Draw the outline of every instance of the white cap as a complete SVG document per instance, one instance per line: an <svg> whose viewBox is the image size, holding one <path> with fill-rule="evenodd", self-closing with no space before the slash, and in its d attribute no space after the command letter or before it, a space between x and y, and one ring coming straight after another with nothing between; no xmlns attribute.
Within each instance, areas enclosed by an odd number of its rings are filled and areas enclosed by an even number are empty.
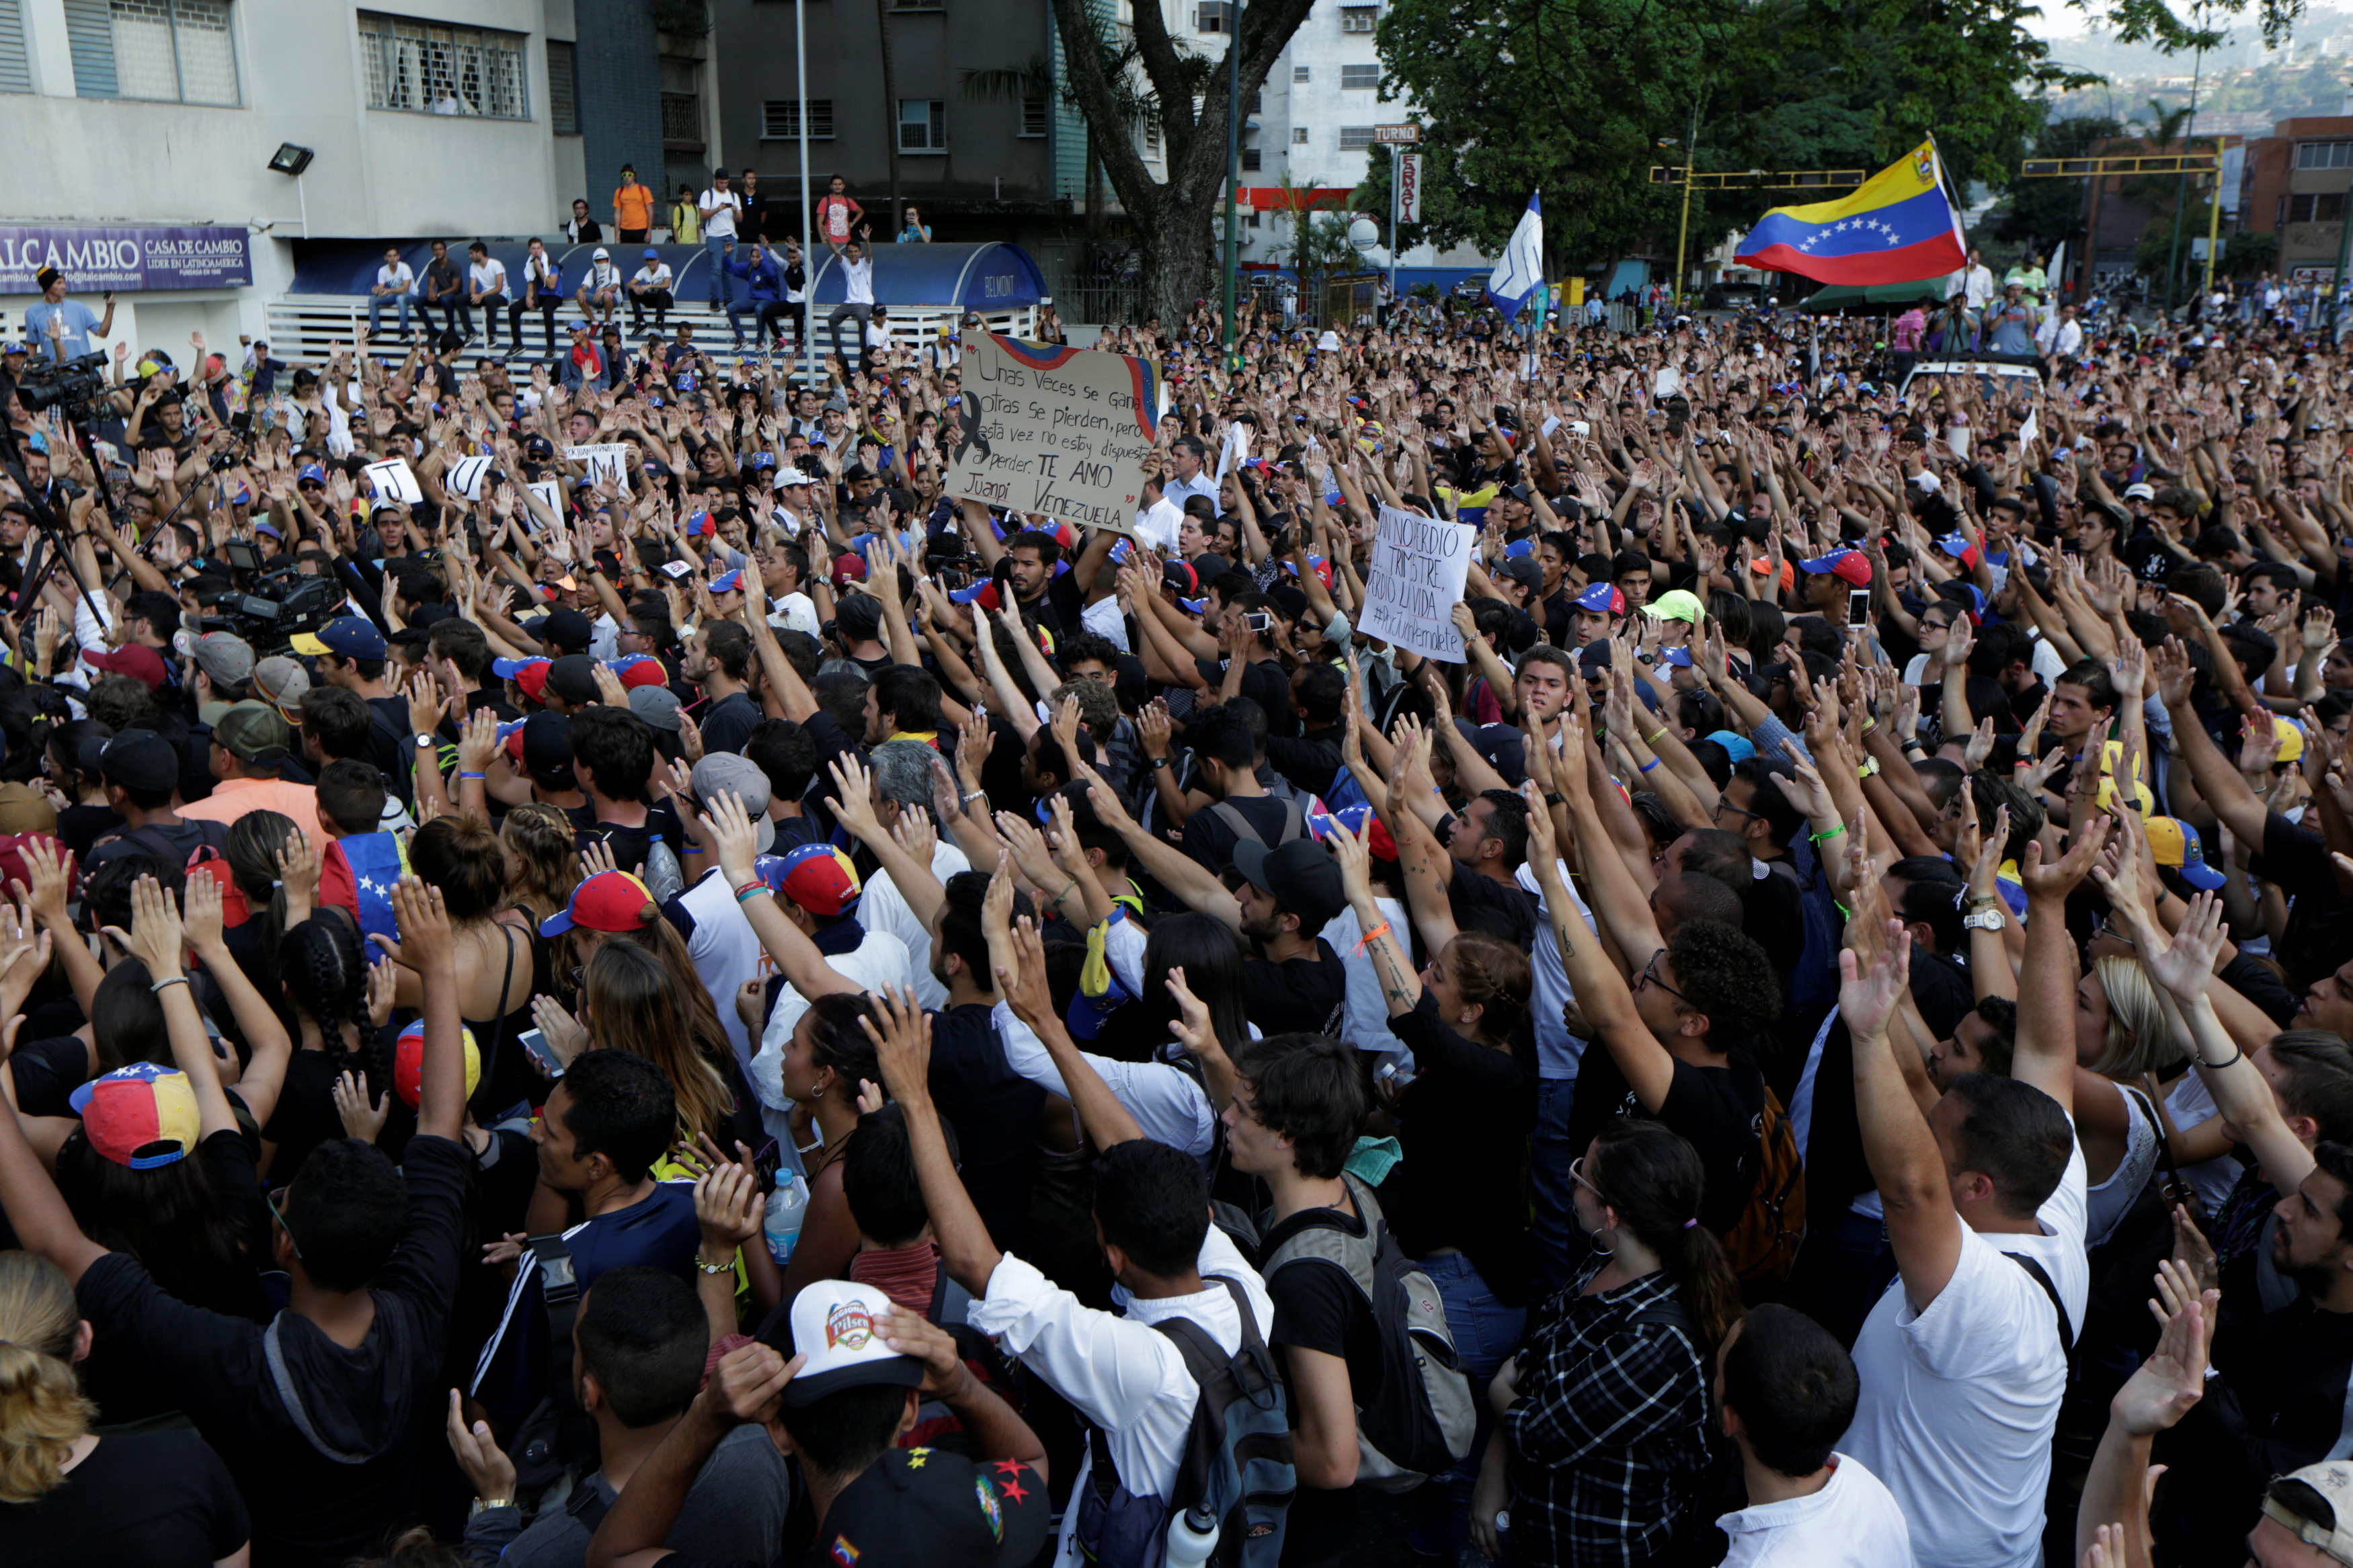
<svg viewBox="0 0 2353 1568"><path fill-rule="evenodd" d="M790 1310L793 1351L807 1360L785 1390L785 1403L797 1409L849 1387L881 1384L912 1388L923 1383L926 1368L919 1359L892 1351L881 1337L881 1325L892 1308L890 1298L878 1288L839 1280L818 1280L801 1289Z"/></svg>
<svg viewBox="0 0 2353 1568"><path fill-rule="evenodd" d="M795 486L807 486L814 482L809 476L803 473L795 466L778 470L774 482L777 488Z"/></svg>
<svg viewBox="0 0 2353 1568"><path fill-rule="evenodd" d="M593 259L599 260L610 260L608 249L600 246L593 253Z"/></svg>

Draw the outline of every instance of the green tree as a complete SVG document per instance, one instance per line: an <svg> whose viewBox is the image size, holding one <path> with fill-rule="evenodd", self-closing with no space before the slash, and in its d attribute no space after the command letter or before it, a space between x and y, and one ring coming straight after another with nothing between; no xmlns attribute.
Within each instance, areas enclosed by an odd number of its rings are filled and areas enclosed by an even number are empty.
<svg viewBox="0 0 2353 1568"><path fill-rule="evenodd" d="M1387 94L1410 97L1422 107L1429 165L1423 238L1499 247L1535 188L1544 192L1548 252L1572 268L1669 239L1679 218L1680 191L1649 182L1651 166L1678 162L1696 109L1700 171L1877 169L1903 156L1931 131L1955 180L2002 183L2042 121L2023 88L2076 82L2023 26L2031 10L2014 0L1764 0L1736 8L1675 0L1397 0L1379 26ZM1725 232L1744 230L1789 193L1755 188L1694 194L1690 224L1694 251ZM1374 160L1362 210L1386 210L1388 162Z"/></svg>
<svg viewBox="0 0 2353 1568"><path fill-rule="evenodd" d="M1166 178L1155 178L1134 140L1127 99L1103 46L1109 25L1100 0L1051 0L1072 90L1111 185L1134 225L1147 306L1171 324L1180 321L1193 300L1214 292L1218 197L1227 174L1228 61L1193 54L1171 37L1157 3L1133 6L1134 59L1152 94L1152 112L1159 123ZM1239 50L1239 91L1244 99L1261 87L1269 70L1311 10L1313 0L1246 0L1229 9L1239 12L1230 45Z"/></svg>

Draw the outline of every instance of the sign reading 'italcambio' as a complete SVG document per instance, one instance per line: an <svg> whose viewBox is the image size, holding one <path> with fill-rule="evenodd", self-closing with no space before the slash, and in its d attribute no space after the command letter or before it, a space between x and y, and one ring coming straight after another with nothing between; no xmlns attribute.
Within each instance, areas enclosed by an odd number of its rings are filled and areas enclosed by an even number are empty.
<svg viewBox="0 0 2353 1568"><path fill-rule="evenodd" d="M0 225L0 293L36 293L36 274L46 268L56 268L77 293L240 287L252 283L248 230L241 226L93 226Z"/></svg>

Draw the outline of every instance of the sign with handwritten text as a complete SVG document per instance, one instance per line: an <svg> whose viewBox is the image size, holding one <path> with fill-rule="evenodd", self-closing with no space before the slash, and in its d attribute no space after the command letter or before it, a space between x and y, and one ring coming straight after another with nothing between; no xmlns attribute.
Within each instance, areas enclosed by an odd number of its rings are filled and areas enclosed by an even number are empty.
<svg viewBox="0 0 2353 1568"><path fill-rule="evenodd" d="M960 403L950 409L950 496L1129 536L1141 501L1143 461L1155 447L1158 413L1157 390L1151 364L1134 357L1020 342L991 334L968 342L962 361L963 384Z"/></svg>
<svg viewBox="0 0 2353 1568"><path fill-rule="evenodd" d="M1451 620L1453 606L1463 599L1472 546L1479 533L1475 526L1420 515L1384 504L1379 508L1377 535L1365 584L1365 603L1357 626L1366 636L1444 662L1463 663L1465 657L1461 633Z"/></svg>

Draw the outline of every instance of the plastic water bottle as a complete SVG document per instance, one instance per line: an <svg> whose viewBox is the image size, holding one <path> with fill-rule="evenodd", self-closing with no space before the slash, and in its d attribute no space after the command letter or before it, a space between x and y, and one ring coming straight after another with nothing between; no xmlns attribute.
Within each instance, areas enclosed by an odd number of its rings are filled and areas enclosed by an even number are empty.
<svg viewBox="0 0 2353 1568"><path fill-rule="evenodd" d="M763 1219L763 1229L771 1256L780 1268L788 1264L803 1224L809 1201L809 1191L805 1180L798 1173L780 1173L776 1185L769 1195Z"/></svg>
<svg viewBox="0 0 2353 1568"><path fill-rule="evenodd" d="M1219 1538L1219 1521L1205 1505L1198 1503L1172 1518L1168 1528L1166 1558L1166 1568L1202 1568L1215 1550Z"/></svg>

